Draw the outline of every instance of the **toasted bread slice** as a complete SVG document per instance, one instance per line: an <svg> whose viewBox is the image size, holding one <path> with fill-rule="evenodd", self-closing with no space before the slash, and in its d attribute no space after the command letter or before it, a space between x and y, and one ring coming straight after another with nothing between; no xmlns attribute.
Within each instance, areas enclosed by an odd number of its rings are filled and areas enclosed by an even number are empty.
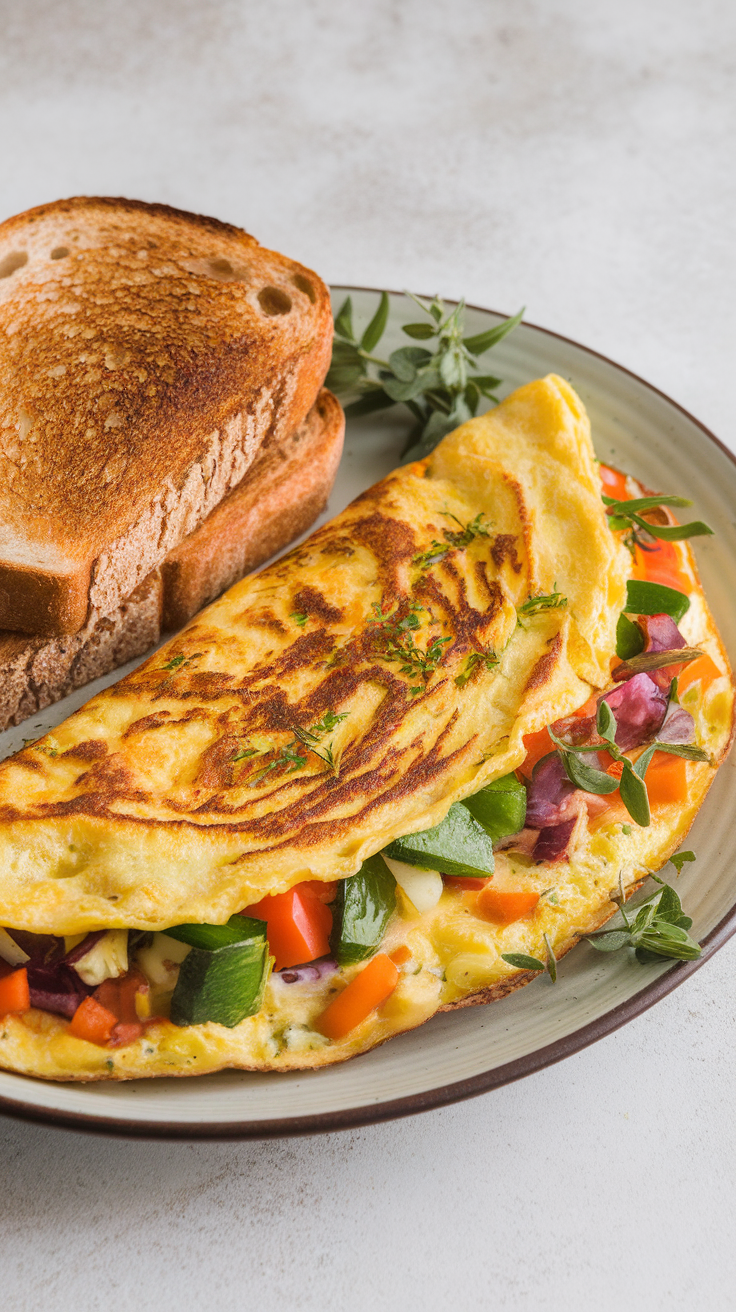
<svg viewBox="0 0 736 1312"><path fill-rule="evenodd" d="M79 633L55 638L30 637L14 633L0 633L0 730L18 724L74 690L149 650L167 629L186 622L202 606L245 573L262 563L307 529L326 504L339 462L343 444L344 420L341 407L333 395L323 389L315 405L298 429L285 437L274 434L242 482L193 534L134 590L110 617L93 614Z"/></svg>
<svg viewBox="0 0 736 1312"><path fill-rule="evenodd" d="M181 627L202 607L306 530L325 506L342 454L345 421L342 409L334 395L324 388L303 424L285 439L268 441L241 484L214 510L207 520L164 560L161 569L163 580L163 629L168 630Z"/></svg>
<svg viewBox="0 0 736 1312"><path fill-rule="evenodd" d="M201 523L243 477L267 436L282 437L300 424L314 402L329 363L332 327L328 290L312 271L262 247L245 232L216 220L137 201L80 197L32 209L0 225L0 628L53 636L80 632L94 612L110 616L167 554Z"/></svg>

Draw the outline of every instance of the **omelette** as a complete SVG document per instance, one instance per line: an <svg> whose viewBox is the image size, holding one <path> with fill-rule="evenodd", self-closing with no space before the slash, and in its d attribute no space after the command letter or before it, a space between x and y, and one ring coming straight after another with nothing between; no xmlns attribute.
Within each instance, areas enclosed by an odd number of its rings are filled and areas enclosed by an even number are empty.
<svg viewBox="0 0 736 1312"><path fill-rule="evenodd" d="M691 552L662 501L596 461L585 408L568 383L553 375L522 387L491 412L459 427L427 458L394 471L276 564L234 586L138 669L91 700L59 727L0 765L0 1067L50 1079L81 1080L319 1067L357 1055L449 1008L501 998L602 925L651 871L659 870L681 843L729 746L734 694L728 662L700 585Z"/></svg>

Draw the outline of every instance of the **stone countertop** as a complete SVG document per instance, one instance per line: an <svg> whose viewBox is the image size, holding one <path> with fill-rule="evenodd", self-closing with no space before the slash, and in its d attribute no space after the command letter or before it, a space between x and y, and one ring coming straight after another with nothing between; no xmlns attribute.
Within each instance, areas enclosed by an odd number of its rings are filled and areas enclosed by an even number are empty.
<svg viewBox="0 0 736 1312"><path fill-rule="evenodd" d="M736 346L736 262L733 243L736 9L726 0L621 0L614 6L599 0L368 0L362 5L328 0L43 0L26 5L2 4L0 115L3 142L2 215L72 193L125 194L210 213L247 227L263 242L313 266L329 281L441 292L510 312L525 302L529 319L586 343L632 369L675 398L736 449L735 407L729 389ZM621 1031L552 1069L473 1101L407 1120L343 1134L259 1144L188 1145L112 1141L1 1120L4 1203L0 1250L5 1301L18 1309L204 1307L285 1306L302 1312L466 1308L731 1308L736 1277L733 1220L736 1197L736 940L684 986Z"/></svg>

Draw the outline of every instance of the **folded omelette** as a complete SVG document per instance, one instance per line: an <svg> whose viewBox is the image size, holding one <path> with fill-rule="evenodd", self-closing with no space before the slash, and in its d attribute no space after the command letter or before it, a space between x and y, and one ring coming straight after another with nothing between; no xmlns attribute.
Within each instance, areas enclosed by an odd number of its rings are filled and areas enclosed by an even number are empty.
<svg viewBox="0 0 736 1312"><path fill-rule="evenodd" d="M228 1067L283 1070L327 1064L365 1050L449 1007L499 997L534 976L506 956L560 954L614 913L616 889L626 894L666 861L686 833L729 742L733 717L732 677L685 542L666 543L668 592L681 595L687 614L631 614L638 554L607 514L588 421L580 399L562 379L551 376L521 388L494 410L451 433L428 458L393 472L276 564L236 585L133 673L95 697L56 729L0 766L0 1066L57 1080L197 1074ZM647 820L633 824L617 782L653 743ZM595 760L613 782L594 795L563 773L564 760L587 761ZM620 673L621 615L643 651ZM617 728L607 757L595 708L603 699ZM641 491L619 475L621 497Z"/></svg>

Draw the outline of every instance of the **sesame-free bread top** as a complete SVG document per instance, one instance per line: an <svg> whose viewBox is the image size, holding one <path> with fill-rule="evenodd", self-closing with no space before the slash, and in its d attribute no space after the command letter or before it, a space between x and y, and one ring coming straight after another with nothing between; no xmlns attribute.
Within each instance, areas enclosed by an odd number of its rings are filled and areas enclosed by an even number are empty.
<svg viewBox="0 0 736 1312"><path fill-rule="evenodd" d="M0 628L49 635L77 632L92 611L109 615L244 476L267 435L294 430L312 406L329 363L332 329L328 290L313 272L263 247L237 227L165 206L121 199L79 197L39 207L0 224Z"/></svg>

